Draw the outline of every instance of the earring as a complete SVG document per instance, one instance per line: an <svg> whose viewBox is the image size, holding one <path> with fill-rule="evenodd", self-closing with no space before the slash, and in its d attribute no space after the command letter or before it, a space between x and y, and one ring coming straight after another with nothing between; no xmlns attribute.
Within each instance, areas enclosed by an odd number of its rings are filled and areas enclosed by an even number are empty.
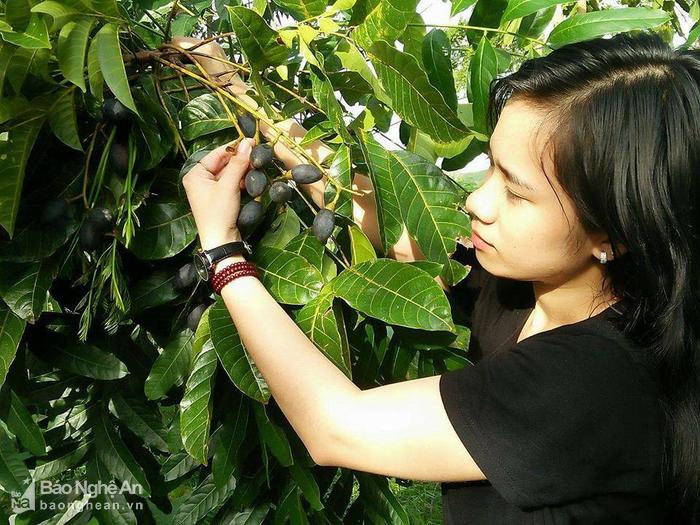
<svg viewBox="0 0 700 525"><path fill-rule="evenodd" d="M607 255L606 251L601 251L600 258L600 260L601 264L605 264L607 261Z"/></svg>

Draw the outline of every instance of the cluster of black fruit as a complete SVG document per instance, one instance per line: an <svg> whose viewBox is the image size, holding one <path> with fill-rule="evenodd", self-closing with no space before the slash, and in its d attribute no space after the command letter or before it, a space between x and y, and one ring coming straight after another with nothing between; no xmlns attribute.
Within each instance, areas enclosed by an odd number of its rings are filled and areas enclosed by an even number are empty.
<svg viewBox="0 0 700 525"><path fill-rule="evenodd" d="M79 236L80 245L82 249L89 252L99 247L104 235L113 228L113 215L109 209L102 207L94 207L88 212L87 216L80 229Z"/></svg>
<svg viewBox="0 0 700 525"><path fill-rule="evenodd" d="M173 287L176 292L184 292L190 289L199 281L199 277L195 269L194 264L190 262L185 264L178 269L173 280ZM209 305L203 302L193 308L189 313L187 319L187 325L192 331L196 331L199 322L203 313Z"/></svg>
<svg viewBox="0 0 700 525"><path fill-rule="evenodd" d="M128 147L124 142L124 135L128 130L128 126L132 123L133 112L115 98L105 98L102 109L103 120L117 126L119 133L112 143L109 154L109 161L111 166L118 175L126 176L128 169Z"/></svg>
<svg viewBox="0 0 700 525"><path fill-rule="evenodd" d="M272 165L273 159L273 150L269 144L258 144L252 150L250 156L250 163L254 168L245 175L245 185L246 191L253 199L246 203L240 211L237 222L237 226L244 231L256 225L261 219L263 215L263 207L260 201L260 196L267 190L271 200L280 205L289 201L293 195L293 187L285 180L275 180L270 184L264 169ZM325 208L317 213L313 221L312 230L317 239L324 245L332 233L335 226L335 215L331 209ZM299 164L293 168L285 175L285 179L290 179L296 184L306 184L316 182L322 178L322 173L316 166L309 164Z"/></svg>

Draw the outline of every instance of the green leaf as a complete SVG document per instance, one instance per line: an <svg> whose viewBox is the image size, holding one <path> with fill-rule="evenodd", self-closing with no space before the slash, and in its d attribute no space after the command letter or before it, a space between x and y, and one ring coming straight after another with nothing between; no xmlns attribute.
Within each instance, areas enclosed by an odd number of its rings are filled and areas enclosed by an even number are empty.
<svg viewBox="0 0 700 525"><path fill-rule="evenodd" d="M353 142L343 118L343 110L335 94L334 89L325 73L316 67L310 67L310 76L312 83L312 90L313 96L322 112L327 116L336 133L348 144Z"/></svg>
<svg viewBox="0 0 700 525"><path fill-rule="evenodd" d="M7 22L16 30L24 30L27 26L31 13L31 2L27 0L7 0L5 8L5 17Z"/></svg>
<svg viewBox="0 0 700 525"><path fill-rule="evenodd" d="M390 523L401 523L405 525L409 525L410 521L406 510L398 500L389 487L387 478L380 478L379 476L367 473L357 472L356 475L359 485L359 489L363 504L370 509L386 519Z"/></svg>
<svg viewBox="0 0 700 525"><path fill-rule="evenodd" d="M267 414L265 405L257 403L253 403L253 410L258 429L263 440L272 453L282 466L288 467L294 464L294 460L290 444L286 435L283 429L271 420Z"/></svg>
<svg viewBox="0 0 700 525"><path fill-rule="evenodd" d="M546 8L567 2L560 0L510 0L506 9L501 19L501 24L519 18L523 18L529 15Z"/></svg>
<svg viewBox="0 0 700 525"><path fill-rule="evenodd" d="M121 15L116 0L81 0L83 4L87 7L90 12L97 14L103 15L107 17L121 19Z"/></svg>
<svg viewBox="0 0 700 525"><path fill-rule="evenodd" d="M35 59L39 53L39 49L18 48L14 54L8 67L6 76L15 93L21 94L24 83ZM12 44L7 44L11 46Z"/></svg>
<svg viewBox="0 0 700 525"><path fill-rule="evenodd" d="M380 237L383 253L388 252L389 248L396 244L400 238L403 231L403 225L398 197L399 191L392 176L389 160L385 150L370 134L359 130L358 135L361 150L369 171L368 175L372 183Z"/></svg>
<svg viewBox="0 0 700 525"><path fill-rule="evenodd" d="M300 489L294 480L290 479L286 488L283 492L278 502L274 517L273 525L283 525L288 518L290 525L308 525L309 523L306 512L301 503L300 496Z"/></svg>
<svg viewBox="0 0 700 525"><path fill-rule="evenodd" d="M98 48L97 41L94 37L89 47L87 60L88 66L88 80L90 88L90 92L98 101L102 102L104 99L104 78L100 66L98 56Z"/></svg>
<svg viewBox="0 0 700 525"><path fill-rule="evenodd" d="M92 17L73 22L69 22L62 27L59 35L57 53L59 67L64 77L77 86L84 92L86 92L86 87L84 73L84 68L89 35L95 21Z"/></svg>
<svg viewBox="0 0 700 525"><path fill-rule="evenodd" d="M235 477L231 477L226 485L218 489L210 473L178 507L172 522L181 525L196 525L203 522L204 517L218 510L227 500L236 487L237 481Z"/></svg>
<svg viewBox="0 0 700 525"><path fill-rule="evenodd" d="M103 26L95 36L96 52L100 70L108 86L117 99L134 112L138 114L138 112L130 90L120 48L118 32L118 26L109 22Z"/></svg>
<svg viewBox="0 0 700 525"><path fill-rule="evenodd" d="M367 261L376 260L377 256L373 246L371 242L364 232L356 225L352 224L349 228L351 255L352 264L355 265Z"/></svg>
<svg viewBox="0 0 700 525"><path fill-rule="evenodd" d="M327 6L327 0L274 0L274 3L278 5L290 13L293 18L300 21L317 16L324 12Z"/></svg>
<svg viewBox="0 0 700 525"><path fill-rule="evenodd" d="M75 98L75 88L69 88L59 93L49 111L49 123L51 128L57 137L65 144L70 147L79 151L84 151L80 139L78 128Z"/></svg>
<svg viewBox="0 0 700 525"><path fill-rule="evenodd" d="M144 472L120 437L115 431L113 423L105 410L99 410L99 414L95 414L93 425L95 440L95 451L98 459L107 467L108 471L120 481L127 481L133 486L140 486L142 490L136 493L149 498L151 494L151 488Z"/></svg>
<svg viewBox="0 0 700 525"><path fill-rule="evenodd" d="M47 335L42 345L46 348L37 355L55 367L86 377L103 380L119 379L127 375L128 371L124 363L112 354L98 348L90 343L82 343L68 335L56 332ZM36 347L29 347L36 353Z"/></svg>
<svg viewBox="0 0 700 525"><path fill-rule="evenodd" d="M194 98L181 110L180 117L182 128L182 135L185 140L191 140L207 134L234 127L234 124L229 117L219 99L214 94L208 93Z"/></svg>
<svg viewBox="0 0 700 525"><path fill-rule="evenodd" d="M172 481L177 479L197 468L199 465L195 459L185 452L178 452L167 457L161 468L161 472L165 481Z"/></svg>
<svg viewBox="0 0 700 525"><path fill-rule="evenodd" d="M17 438L22 445L35 456L41 456L46 454L46 443L41 430L30 413L13 390L9 391L11 396L7 422L8 427Z"/></svg>
<svg viewBox="0 0 700 525"><path fill-rule="evenodd" d="M0 263L0 295L5 302L13 311L17 315L28 322L34 324L42 311L47 292L58 272L57 260L53 259L43 259L43 260L27 263Z"/></svg>
<svg viewBox="0 0 700 525"><path fill-rule="evenodd" d="M354 41L364 48L369 48L374 41L383 40L393 43L403 32L416 10L417 0L374 0L367 3L369 11L362 21L352 33Z"/></svg>
<svg viewBox="0 0 700 525"><path fill-rule="evenodd" d="M259 242L257 246L269 246L282 249L300 232L300 220L297 214L290 206L286 206L283 212L278 214Z"/></svg>
<svg viewBox="0 0 700 525"><path fill-rule="evenodd" d="M341 298L352 307L365 314L390 324L433 331L443 330L455 333L455 328L451 319L449 302L439 284L425 272L413 266L388 259L383 258L351 266L344 270L330 283L336 295Z"/></svg>
<svg viewBox="0 0 700 525"><path fill-rule="evenodd" d="M494 48L488 38L483 37L479 43L470 65L470 80L473 104L472 109L474 125L472 129L485 134L487 133L487 109L491 83L497 74L497 67L498 59Z"/></svg>
<svg viewBox="0 0 700 525"><path fill-rule="evenodd" d="M470 220L468 215L457 209L460 200L453 184L437 166L410 152L401 150L383 150L383 154L388 158L389 169L398 200L403 222L411 236L416 242L427 259L445 265L443 276L450 285L458 283L465 275L466 270L464 266L450 258L456 247L456 237L470 235ZM385 184L383 179L378 183Z"/></svg>
<svg viewBox="0 0 700 525"><path fill-rule="evenodd" d="M458 101L454 82L451 58L451 50L450 41L446 33L440 29L433 29L426 36L422 44L422 60L425 67L430 82L442 95L446 103L452 111L457 112L458 106Z"/></svg>
<svg viewBox="0 0 700 525"><path fill-rule="evenodd" d="M290 466L290 472L293 478L302 491L302 493L313 509L319 511L325 508L321 500L319 487L310 469L301 465L297 462Z"/></svg>
<svg viewBox="0 0 700 525"><path fill-rule="evenodd" d="M547 42L555 49L567 44L594 38L607 34L652 28L665 23L670 19L670 15L663 10L640 7L628 7L630 8L612 9L598 11L571 16L560 23L550 32Z"/></svg>
<svg viewBox="0 0 700 525"><path fill-rule="evenodd" d="M351 151L349 146L341 143L333 156L328 172L329 176L337 180L340 185L346 188L351 188L353 180ZM353 219L353 204L352 195L347 192L342 192L336 204L335 213L342 216ZM327 183L324 197L324 202L328 203L332 201L336 193L335 187L332 183Z"/></svg>
<svg viewBox="0 0 700 525"><path fill-rule="evenodd" d="M309 338L348 378L352 379L350 354L348 342L344 332L342 309L334 308L333 291L330 287L326 287L322 293L310 301L295 314L295 321Z"/></svg>
<svg viewBox="0 0 700 525"><path fill-rule="evenodd" d="M477 26L483 28L498 28L503 13L507 7L508 0L478 0L475 5L469 18L468 26ZM466 37L471 47L483 37L492 38L499 34L494 31L484 31L481 29L470 29L465 30Z"/></svg>
<svg viewBox="0 0 700 525"><path fill-rule="evenodd" d="M267 403L271 394L263 377L245 348L239 336L226 305L219 295L216 302L212 307L209 316L209 320L212 341L218 357L224 369L235 386L246 395L253 399L262 403Z"/></svg>
<svg viewBox="0 0 700 525"><path fill-rule="evenodd" d="M338 45L335 54L345 68L349 71L358 73L372 88L375 97L386 105L391 105L391 100L384 90L384 89L372 70L364 56L356 46L346 40L341 40Z"/></svg>
<svg viewBox="0 0 700 525"><path fill-rule="evenodd" d="M451 18L475 4L477 0L452 0L451 4L451 8L450 15Z"/></svg>
<svg viewBox="0 0 700 525"><path fill-rule="evenodd" d="M192 371L187 381L184 395L180 403L180 427L185 450L202 464L207 465L207 447L211 422L213 384L217 361L217 355L210 338L203 346L201 351L196 355Z"/></svg>
<svg viewBox="0 0 700 525"><path fill-rule="evenodd" d="M469 131L459 119L456 113L447 104L441 93L432 85L414 57L397 50L384 41L377 41L368 50L378 75L386 91L391 98L392 107L400 117L412 125L426 132L436 144L438 155L443 156L452 156L462 151L469 140Z"/></svg>
<svg viewBox="0 0 700 525"><path fill-rule="evenodd" d="M142 439L145 444L167 453L169 449L166 442L166 431L156 404L147 404L144 400L131 396L126 397L117 391L110 393L109 404L109 409L129 430Z"/></svg>
<svg viewBox="0 0 700 525"><path fill-rule="evenodd" d="M39 481L45 479L49 479L57 475L70 470L80 462L92 445L92 441L79 443L73 443L74 447L66 453L61 453L57 455L51 456L46 460L37 464L33 472L32 477L34 481Z"/></svg>
<svg viewBox="0 0 700 525"><path fill-rule="evenodd" d="M147 398L153 400L164 397L171 387L182 385L190 370L192 361L192 346L194 334L191 330L185 329L180 332L167 344L154 363L144 385L144 391Z"/></svg>
<svg viewBox="0 0 700 525"><path fill-rule="evenodd" d="M31 112L26 119L10 128L8 132L8 140L0 140L0 223L12 239L14 232L15 222L18 211L27 161L39 131L44 122L45 116L42 112Z"/></svg>
<svg viewBox="0 0 700 525"><path fill-rule="evenodd" d="M138 281L134 284L130 291L130 314L134 315L150 308L161 306L178 298L179 294L173 287L173 283L175 275L172 271L162 270L157 270Z"/></svg>
<svg viewBox="0 0 700 525"><path fill-rule="evenodd" d="M136 525L137 521L136 517L129 503L123 493L117 491L112 494L107 490L99 490L93 497L94 515L101 525ZM114 478L113 473L98 459L97 455L93 455L87 463L87 477L90 483L97 485L98 483L109 484Z"/></svg>
<svg viewBox="0 0 700 525"><path fill-rule="evenodd" d="M183 250L196 238L197 230L191 210L186 202L158 202L154 199L150 199L147 205L140 209L139 224L129 248L131 252L141 259L147 260L162 259L178 254Z"/></svg>
<svg viewBox="0 0 700 525"><path fill-rule="evenodd" d="M253 10L240 6L227 6L231 25L237 37L239 43L248 61L254 69L261 71L270 66L277 66L283 63L288 57L288 49L277 42L278 33L270 27L260 15Z"/></svg>
<svg viewBox="0 0 700 525"><path fill-rule="evenodd" d="M77 16L81 16L81 12L67 2L61 2L53 0L46 0L39 3L31 8L31 13L43 13L53 17L53 23L49 32L52 33L65 25L69 19Z"/></svg>
<svg viewBox="0 0 700 525"><path fill-rule="evenodd" d="M247 433L250 409L248 398L238 395L234 406L227 410L220 434L215 443L215 449L212 461L212 471L214 480L217 487L222 487L227 483L240 463L237 455L243 444Z"/></svg>
<svg viewBox="0 0 700 525"><path fill-rule="evenodd" d="M51 47L46 19L44 14L38 13L32 13L30 17L28 26L24 32L6 31L1 31L0 35L5 41L16 45L23 48L34 49L50 49Z"/></svg>
<svg viewBox="0 0 700 525"><path fill-rule="evenodd" d="M322 263L324 252L324 247L309 229L300 233L289 241L284 248L285 250L299 255L320 271L322 270Z"/></svg>
<svg viewBox="0 0 700 525"><path fill-rule="evenodd" d="M0 39L0 92L4 92L5 78L9 69L14 61L12 60L14 56L20 48L19 48L13 44L8 43ZM1 101L5 102L6 98Z"/></svg>
<svg viewBox="0 0 700 525"><path fill-rule="evenodd" d="M291 252L269 246L259 247L253 254L254 261L258 268L261 281L272 296L280 303L294 305L301 305L306 303L318 294L323 285L323 277L320 272L301 256Z"/></svg>
<svg viewBox="0 0 700 525"><path fill-rule="evenodd" d="M7 373L14 358L26 325L25 321L15 314L0 300L0 386L4 383Z"/></svg>
<svg viewBox="0 0 700 525"><path fill-rule="evenodd" d="M15 491L23 493L32 480L28 470L16 448L14 441L7 433L4 425L0 424L0 488L6 492L10 492Z"/></svg>

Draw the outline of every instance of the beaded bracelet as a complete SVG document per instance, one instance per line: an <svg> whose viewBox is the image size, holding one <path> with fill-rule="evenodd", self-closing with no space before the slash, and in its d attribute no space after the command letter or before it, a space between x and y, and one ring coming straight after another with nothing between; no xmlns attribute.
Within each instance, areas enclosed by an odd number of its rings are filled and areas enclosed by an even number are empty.
<svg viewBox="0 0 700 525"><path fill-rule="evenodd" d="M229 265L218 271L212 275L211 280L212 284L230 273L242 270L254 269L257 270L255 264L249 261L240 261Z"/></svg>
<svg viewBox="0 0 700 525"><path fill-rule="evenodd" d="M212 283L212 287L217 294L221 295L221 291L226 284L239 277L246 275L251 275L256 277L260 277L255 269L247 269L228 273Z"/></svg>
<svg viewBox="0 0 700 525"><path fill-rule="evenodd" d="M243 265L236 267L232 267L228 266L215 274L211 280L212 285L216 285L224 278L231 274L236 273L242 271L247 271L249 270L257 272L257 268L253 264L249 263L250 264Z"/></svg>
<svg viewBox="0 0 700 525"><path fill-rule="evenodd" d="M217 294L221 295L221 291L226 284L239 277L249 275L259 277L257 270L254 264L246 261L247 262L235 263L226 267L216 273L212 278L211 283L212 287Z"/></svg>

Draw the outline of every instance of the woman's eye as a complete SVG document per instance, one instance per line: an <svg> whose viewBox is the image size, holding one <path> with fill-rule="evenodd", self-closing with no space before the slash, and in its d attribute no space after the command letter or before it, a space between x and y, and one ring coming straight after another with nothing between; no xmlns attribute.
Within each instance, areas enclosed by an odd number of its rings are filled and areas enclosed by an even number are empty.
<svg viewBox="0 0 700 525"><path fill-rule="evenodd" d="M513 193L508 189L506 188L507 197L509 200L516 201L520 201L524 200L523 198Z"/></svg>

